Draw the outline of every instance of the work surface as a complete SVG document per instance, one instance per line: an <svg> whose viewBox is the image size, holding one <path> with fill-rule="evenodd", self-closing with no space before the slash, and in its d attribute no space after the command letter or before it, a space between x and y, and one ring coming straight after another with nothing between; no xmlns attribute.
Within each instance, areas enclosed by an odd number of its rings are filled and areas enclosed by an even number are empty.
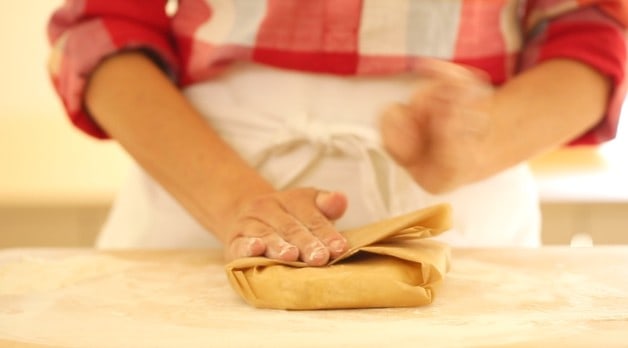
<svg viewBox="0 0 628 348"><path fill-rule="evenodd" d="M0 346L38 347L45 346L84 347L419 347L523 347L531 346L598 347L628 347L628 247L598 247L589 249L550 248L537 249L476 249L452 251L452 267L431 306L417 308L314 311L299 312L254 309L243 303L228 285L219 251L169 251L98 252L91 250L67 250L29 249L0 251Z"/></svg>

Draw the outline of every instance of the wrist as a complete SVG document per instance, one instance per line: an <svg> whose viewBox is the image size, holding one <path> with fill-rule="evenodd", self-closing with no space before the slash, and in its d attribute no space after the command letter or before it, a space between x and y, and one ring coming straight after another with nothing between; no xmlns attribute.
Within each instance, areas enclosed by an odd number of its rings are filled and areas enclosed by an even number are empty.
<svg viewBox="0 0 628 348"><path fill-rule="evenodd" d="M232 175L216 185L215 181L212 185L206 186L207 190L200 190L196 192L198 205L201 207L201 218L202 224L216 236L224 244L228 242L233 228L233 224L241 214L242 211L259 197L270 194L276 191L272 185L260 176L252 169L247 168L238 175Z"/></svg>

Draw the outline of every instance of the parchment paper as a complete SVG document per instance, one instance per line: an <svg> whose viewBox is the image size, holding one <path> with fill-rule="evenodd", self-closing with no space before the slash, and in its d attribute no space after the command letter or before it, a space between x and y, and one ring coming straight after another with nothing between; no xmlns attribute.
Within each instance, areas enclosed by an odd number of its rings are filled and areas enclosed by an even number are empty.
<svg viewBox="0 0 628 348"><path fill-rule="evenodd" d="M343 232L349 243L351 249L325 267L311 267L301 262L285 262L259 257L234 260L225 267L232 288L247 302L254 307L298 310L321 309L389 307L405 307L426 305L432 302L438 285L449 268L450 253L447 245L426 239L441 233L450 227L450 206L438 205Z"/></svg>

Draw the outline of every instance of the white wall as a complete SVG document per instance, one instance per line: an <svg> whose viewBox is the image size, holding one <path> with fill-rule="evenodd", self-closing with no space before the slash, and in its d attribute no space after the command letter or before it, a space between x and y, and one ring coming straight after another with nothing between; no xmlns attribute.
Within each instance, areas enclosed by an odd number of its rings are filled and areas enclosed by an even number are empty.
<svg viewBox="0 0 628 348"><path fill-rule="evenodd" d="M49 80L46 68L49 49L46 32L46 23L54 8L60 5L63 1L41 0L23 0L19 1L5 1L0 16L0 65L2 73L0 77L0 204L30 204L64 202L89 202L110 200L123 177L128 159L114 142L96 141L85 136L70 125Z"/></svg>
<svg viewBox="0 0 628 348"><path fill-rule="evenodd" d="M48 49L45 28L47 19L54 7L59 5L62 1L36 0L23 0L21 1L6 1L0 14L0 41L2 45L2 54L0 54L0 63L2 67L2 78L0 106L0 117L22 117L26 116L49 117L58 117L61 111L58 101L51 91L50 85L46 73L46 64Z"/></svg>

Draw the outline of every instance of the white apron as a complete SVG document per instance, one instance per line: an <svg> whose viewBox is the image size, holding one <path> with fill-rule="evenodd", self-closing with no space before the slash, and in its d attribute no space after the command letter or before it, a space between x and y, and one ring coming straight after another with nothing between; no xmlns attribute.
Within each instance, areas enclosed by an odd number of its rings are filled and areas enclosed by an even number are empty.
<svg viewBox="0 0 628 348"><path fill-rule="evenodd" d="M442 202L447 202L453 205L454 228L439 238L454 246L535 246L539 244L540 217L535 182L526 165L516 166L495 176L444 195L430 195L420 188L383 150L377 128L377 119L383 108L392 103L406 101L418 85L416 77L401 75L393 77L343 77L282 70L249 63L240 63L218 78L188 88L183 92L225 140L277 188L304 186L344 192L348 197L348 211L335 225L341 230ZM101 248L182 248L219 246L219 242L205 230L167 193L139 168L135 167L118 196L96 245Z"/></svg>

